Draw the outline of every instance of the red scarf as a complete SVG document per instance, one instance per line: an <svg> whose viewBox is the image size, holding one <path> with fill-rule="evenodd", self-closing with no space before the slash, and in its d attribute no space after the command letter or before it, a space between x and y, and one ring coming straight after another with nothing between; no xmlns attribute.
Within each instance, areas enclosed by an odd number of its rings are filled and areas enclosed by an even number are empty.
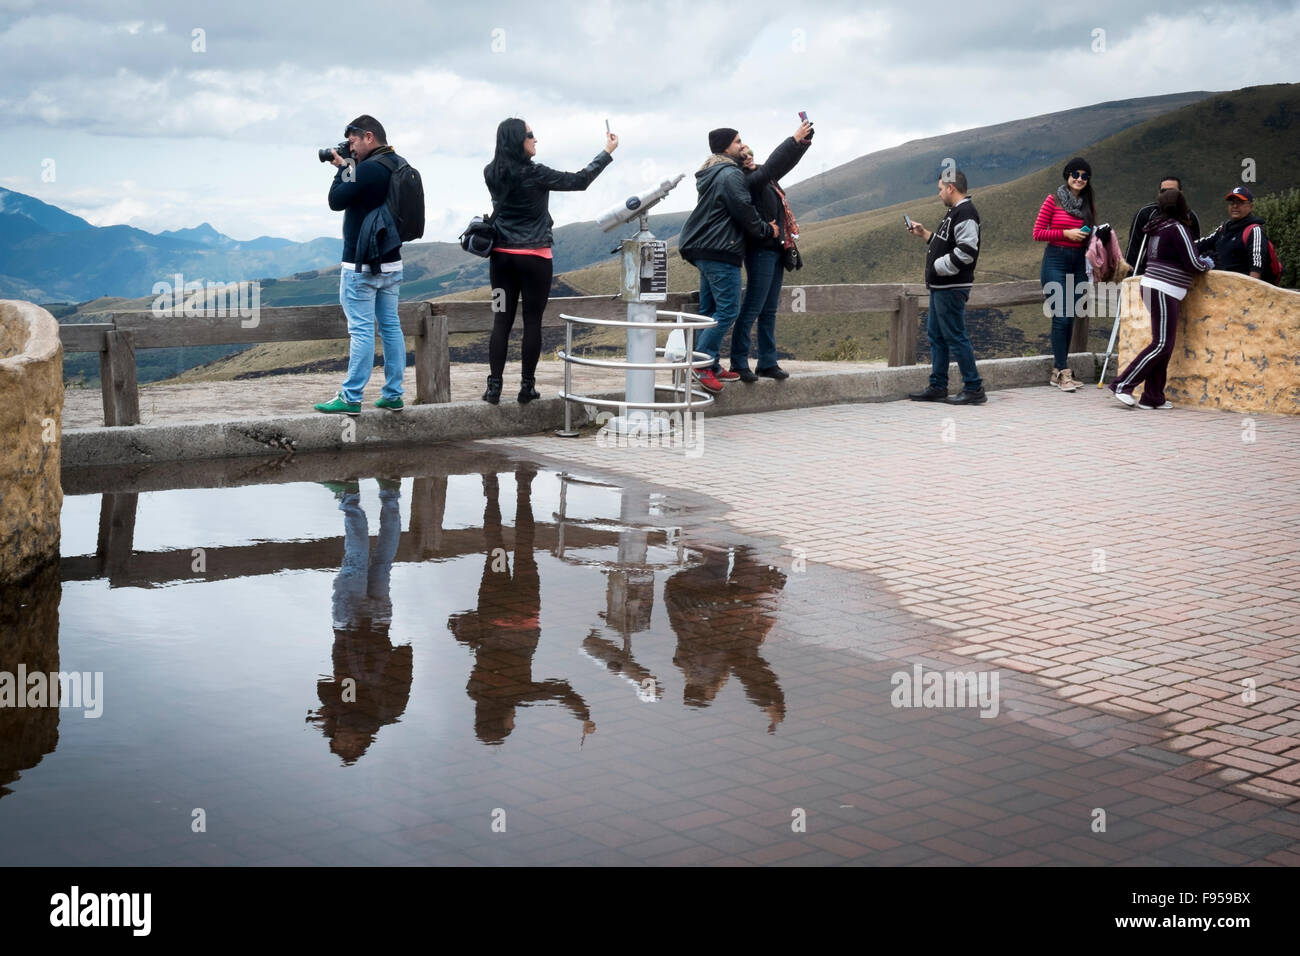
<svg viewBox="0 0 1300 956"><path fill-rule="evenodd" d="M794 248L795 240L800 237L797 222L787 201L785 193L777 183L773 182L772 187L777 193L780 198L784 212L784 236L783 247L787 249Z"/></svg>

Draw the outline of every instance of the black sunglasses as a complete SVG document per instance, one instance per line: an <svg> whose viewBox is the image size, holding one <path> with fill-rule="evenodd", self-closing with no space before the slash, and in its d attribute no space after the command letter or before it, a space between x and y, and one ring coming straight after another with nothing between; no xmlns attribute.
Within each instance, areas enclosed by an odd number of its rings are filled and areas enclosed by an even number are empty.
<svg viewBox="0 0 1300 956"><path fill-rule="evenodd" d="M535 133L532 131L527 131L525 135L525 139L535 139Z"/></svg>
<svg viewBox="0 0 1300 956"><path fill-rule="evenodd" d="M1090 175L1092 174L1082 171L1076 171L1071 173L1071 178L1075 178L1084 181L1090 180Z"/></svg>

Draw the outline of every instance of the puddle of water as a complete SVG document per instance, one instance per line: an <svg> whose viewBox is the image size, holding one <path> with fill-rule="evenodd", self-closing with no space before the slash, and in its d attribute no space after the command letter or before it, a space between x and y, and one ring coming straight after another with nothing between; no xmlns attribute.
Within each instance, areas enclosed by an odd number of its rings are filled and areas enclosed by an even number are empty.
<svg viewBox="0 0 1300 956"><path fill-rule="evenodd" d="M1009 837L984 830L1017 815L1044 814L1034 844L1049 860L1080 862L1062 806L1086 824L1100 794L1077 785L1082 766L1100 779L1133 766L1074 753L1008 717L985 721L972 708L908 709L890 703L898 667L888 651L918 628L863 576L812 565L797 571L775 543L738 539L694 496L497 460L406 477L162 490L143 478L107 494L70 493L64 502L64 560L22 591L3 595L0 672L82 673L102 714L89 707L0 707L0 864L94 864L706 862L741 857L751 862L980 862L1017 852ZM809 842L791 824L802 812L831 842ZM952 829L956 841L938 851L923 842Z"/></svg>

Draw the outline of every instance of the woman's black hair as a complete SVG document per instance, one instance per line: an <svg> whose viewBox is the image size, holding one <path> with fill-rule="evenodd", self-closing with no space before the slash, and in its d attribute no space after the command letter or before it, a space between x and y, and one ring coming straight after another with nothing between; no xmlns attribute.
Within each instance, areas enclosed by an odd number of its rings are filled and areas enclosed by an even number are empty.
<svg viewBox="0 0 1300 956"><path fill-rule="evenodd" d="M1067 190L1070 173L1077 170L1082 170L1090 174L1086 185L1079 195L1086 211L1085 225L1095 226L1097 218L1095 203L1095 196L1092 185L1092 170L1090 164L1081 157L1074 157L1064 166L1062 175L1067 184Z"/></svg>
<svg viewBox="0 0 1300 956"><path fill-rule="evenodd" d="M1189 206L1183 193L1177 189L1163 189L1158 195L1156 212L1152 217L1147 227L1148 231L1165 219L1172 219L1189 228L1191 224Z"/></svg>
<svg viewBox="0 0 1300 956"><path fill-rule="evenodd" d="M523 119L511 117L504 120L498 125L494 158L484 169L485 181L492 192L502 192L519 168L532 160L524 151L527 128Z"/></svg>

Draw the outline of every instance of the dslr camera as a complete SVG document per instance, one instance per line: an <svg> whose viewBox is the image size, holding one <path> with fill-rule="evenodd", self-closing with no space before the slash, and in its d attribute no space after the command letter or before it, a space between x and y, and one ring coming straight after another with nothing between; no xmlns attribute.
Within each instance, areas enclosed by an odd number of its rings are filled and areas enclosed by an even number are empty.
<svg viewBox="0 0 1300 956"><path fill-rule="evenodd" d="M348 141L344 140L337 145L334 149L340 157L346 160L352 158L351 152ZM327 147L318 150L318 157L320 162L327 163L332 161L331 148Z"/></svg>

